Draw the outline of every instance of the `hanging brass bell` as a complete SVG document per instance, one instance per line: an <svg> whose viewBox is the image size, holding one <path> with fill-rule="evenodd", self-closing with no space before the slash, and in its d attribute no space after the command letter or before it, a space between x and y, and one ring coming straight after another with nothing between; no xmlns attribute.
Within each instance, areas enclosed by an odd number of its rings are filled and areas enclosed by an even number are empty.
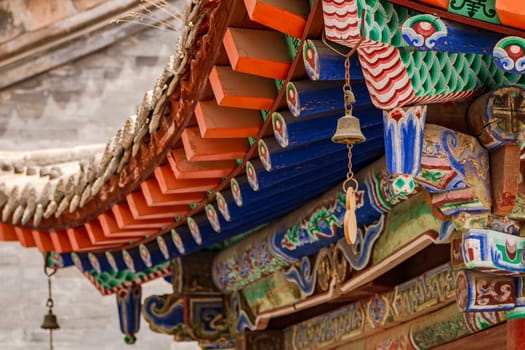
<svg viewBox="0 0 525 350"><path fill-rule="evenodd" d="M49 309L48 314L45 315L44 320L41 326L42 329L51 330L59 329L60 327L57 322L57 319L55 313L54 315L51 309Z"/></svg>
<svg viewBox="0 0 525 350"><path fill-rule="evenodd" d="M332 141L337 143L352 144L364 142L366 139L361 130L360 126L360 122L358 118L354 116L348 110L344 116L339 118L337 122L337 128L335 133L332 137Z"/></svg>

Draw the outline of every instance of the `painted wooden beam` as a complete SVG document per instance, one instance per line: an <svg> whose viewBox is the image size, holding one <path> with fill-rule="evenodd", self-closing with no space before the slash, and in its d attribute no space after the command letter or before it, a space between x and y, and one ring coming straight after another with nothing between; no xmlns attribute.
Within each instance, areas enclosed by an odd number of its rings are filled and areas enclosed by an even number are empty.
<svg viewBox="0 0 525 350"><path fill-rule="evenodd" d="M138 220L145 219L164 219L169 218L173 219L177 216L183 215L189 211L189 206L185 205L172 206L166 207L151 207L147 205L144 195L140 192L134 192L127 195L126 197L128 205L134 218Z"/></svg>
<svg viewBox="0 0 525 350"><path fill-rule="evenodd" d="M303 59L306 71L311 80L345 80L345 57L335 52L324 44L321 40L313 40L309 39L305 41L303 48ZM360 80L364 79L363 73L357 55L355 55L350 58L350 79L355 80Z"/></svg>
<svg viewBox="0 0 525 350"><path fill-rule="evenodd" d="M260 30L237 28L229 27L226 32L223 41L230 63L234 71L245 73L268 78L285 80L287 76L291 63L286 44L282 34L271 30Z"/></svg>
<svg viewBox="0 0 525 350"><path fill-rule="evenodd" d="M293 148L282 148L275 139L261 139L258 144L259 158L267 171L293 166L298 164L310 157L317 157L326 156L332 153L346 149L346 145L334 143L328 139L311 143ZM383 150L383 131L379 128L371 128L366 129L368 137L367 143L356 144L353 149L353 154L356 155L362 152L370 152L378 150Z"/></svg>
<svg viewBox="0 0 525 350"><path fill-rule="evenodd" d="M210 179L220 178L226 176L236 168L236 161L217 161L195 162L191 162L187 159L183 149L176 149L169 153L167 157L171 168L177 179Z"/></svg>
<svg viewBox="0 0 525 350"><path fill-rule="evenodd" d="M272 114L272 125L275 139L283 148L329 139L334 133L336 129L338 120L343 114L329 112L328 114L316 115L304 118L296 118L287 110L282 112L276 112ZM369 128L374 128L382 130L382 111L371 108L360 110L357 116L360 121L360 126L362 130Z"/></svg>
<svg viewBox="0 0 525 350"><path fill-rule="evenodd" d="M372 337L376 334L382 335L394 326L413 320L411 328L416 328L414 324L418 319L435 311L447 307L456 316L452 319L463 319L453 303L455 296L454 291L455 287L454 274L449 265L441 265L417 277L397 285L392 289L363 298L333 311L318 315L308 320L287 327L284 331L289 345L293 344L293 348L297 350L316 349L379 349L381 345L369 343L370 347L361 347L355 343L364 337ZM339 331L324 333L323 325L342 322L347 326ZM431 293L427 293L420 298L413 299L413 290L426 289L429 285L434 286ZM434 326L434 322L440 317L427 317L426 326ZM423 339L419 336L415 339L425 348ZM370 307L377 304L381 306L377 308ZM416 349L409 345L406 349ZM465 329L466 325L458 322ZM388 336L387 340L393 339ZM430 332L430 336L435 334ZM412 344L408 342L404 344Z"/></svg>
<svg viewBox="0 0 525 350"><path fill-rule="evenodd" d="M501 275L515 276L517 274L523 275L525 272L525 266L518 257L521 252L525 251L525 237L522 237L507 233L491 230L469 228L463 232L461 247L465 264L468 269L476 269L489 270L494 273Z"/></svg>
<svg viewBox="0 0 525 350"><path fill-rule="evenodd" d="M322 193L342 182L345 176L344 167L339 166L330 169L326 169L326 175L327 179L313 176L309 178L302 177L283 182L280 186L268 188L264 191L260 191L254 192L245 186L241 186L242 206L244 209L242 215L238 217L239 220L244 215L255 215L259 212L268 212L273 210L277 206L280 196L286 198L292 202L298 203L305 202L307 197L310 197L310 193ZM302 189L308 189L308 194L302 193ZM238 181L243 181L240 177ZM286 187L286 190L281 189Z"/></svg>
<svg viewBox="0 0 525 350"><path fill-rule="evenodd" d="M474 135L477 135L479 141L489 150L493 150L501 146L505 143L515 143L519 142L520 123L525 107L525 89L516 85L512 85L494 89L479 97L469 106L467 119L469 131Z"/></svg>
<svg viewBox="0 0 525 350"><path fill-rule="evenodd" d="M185 204L197 203L206 198L206 194L203 192L188 193L180 194L163 194L160 189L160 187L155 179L150 179L142 182L141 187L142 192L146 200L147 205L151 207L160 206L169 206Z"/></svg>
<svg viewBox="0 0 525 350"><path fill-rule="evenodd" d="M373 47L378 48L388 46L401 50L408 46L418 50L430 50L435 52L448 53L492 55L493 46L505 35L487 30L448 20L432 14L413 11L407 11L405 7L382 0L373 5L365 3L359 5L359 11L357 2L349 3L343 8L331 0L324 0L324 15L328 39L352 48L362 38L359 23L363 23L364 41L359 50L366 50ZM379 20L387 14L391 14L388 21ZM366 13L366 20L361 21L361 11Z"/></svg>
<svg viewBox="0 0 525 350"><path fill-rule="evenodd" d="M286 87L286 98L289 110L296 117L305 117L317 114L331 112L344 111L343 90L344 81L318 81L302 80L288 83ZM356 100L353 107L358 108L371 105L371 102L368 91L363 81L353 81L351 84Z"/></svg>
<svg viewBox="0 0 525 350"><path fill-rule="evenodd" d="M23 247L29 248L37 246L36 245L36 243L33 237L32 231L31 230L19 227L15 226L17 227L14 227L14 230L17 236L17 239Z"/></svg>
<svg viewBox="0 0 525 350"><path fill-rule="evenodd" d="M199 192L204 191L208 191L219 185L220 179L216 179L212 178L208 179L200 179L196 178L190 179L177 179L170 166L160 166L155 168L154 174L163 194L175 194Z"/></svg>
<svg viewBox="0 0 525 350"><path fill-rule="evenodd" d="M219 106L213 99L208 101L199 101L196 106L195 111L195 115L198 125L201 137L204 139L213 138L239 138L256 137L262 124L262 119L259 111L247 109L224 107Z"/></svg>
<svg viewBox="0 0 525 350"><path fill-rule="evenodd" d="M118 225L115 218L113 212L109 211L101 214L97 217L105 236L109 238L112 237L124 237L129 238L133 237L142 238L147 235L157 232L159 228L141 229L130 230L128 229L121 229Z"/></svg>
<svg viewBox="0 0 525 350"><path fill-rule="evenodd" d="M263 24L268 27L298 38L302 36L306 23L306 19L309 13L308 1L302 0L290 0L286 1L274 0L244 0L248 14L251 20Z"/></svg>
<svg viewBox="0 0 525 350"><path fill-rule="evenodd" d="M264 190L265 189L295 178L306 177L314 177L321 174L323 169L329 169L340 166L344 164L345 169L347 167L346 163L348 156L348 151L346 149L333 153L329 156L324 156L304 161L294 166L274 170L270 172L266 171L260 160L256 159L247 162L246 169L246 177L251 189L254 191Z"/></svg>
<svg viewBox="0 0 525 350"><path fill-rule="evenodd" d="M38 249L42 252L50 252L55 250L55 248L53 244L53 242L49 234L49 233L36 230L32 230L33 237L36 245Z"/></svg>
<svg viewBox="0 0 525 350"><path fill-rule="evenodd" d="M126 204L122 203L123 204L116 204L111 208L118 226L119 228L124 230L143 229L158 229L162 227L172 223L174 221L170 219L142 220L138 220L134 219L130 209Z"/></svg>
<svg viewBox="0 0 525 350"><path fill-rule="evenodd" d="M259 140L258 147L259 158L267 171L284 168L296 165L300 163L305 159L309 157L320 157L343 150L346 146L334 143L328 140L319 141L314 143L297 147L283 149L274 138L268 138Z"/></svg>
<svg viewBox="0 0 525 350"><path fill-rule="evenodd" d="M261 110L262 109L270 109L277 94L275 85L273 80L233 71L231 67L227 66L214 66L209 76L209 80L215 96L218 105L228 107L234 107Z"/></svg>
<svg viewBox="0 0 525 350"><path fill-rule="evenodd" d="M16 241L19 239L18 238L13 226L8 224L2 223L0 221L0 240L3 241Z"/></svg>
<svg viewBox="0 0 525 350"><path fill-rule="evenodd" d="M516 290L514 277L506 276L501 276L494 274L483 272L467 270L462 270L457 273L456 282L456 295L457 305L460 310L465 312L486 311L499 311L512 310L516 305ZM487 301L486 297L486 291L479 286L492 286L497 286Z"/></svg>
<svg viewBox="0 0 525 350"><path fill-rule="evenodd" d="M195 127L189 127L184 129L181 137L186 157L190 161L210 161L233 160L244 157L244 156L249 149L249 145L247 139L203 139L200 134L199 129Z"/></svg>
<svg viewBox="0 0 525 350"><path fill-rule="evenodd" d="M514 207L518 193L518 186L520 174L520 148L518 144L508 143L496 150L491 151L490 156L491 191L492 199L492 212L497 215L505 215Z"/></svg>
<svg viewBox="0 0 525 350"><path fill-rule="evenodd" d="M220 220L221 232L227 232L231 236L249 231L258 226L269 223L282 215L298 208L306 201L312 200L322 195L329 189L340 183L341 177L337 169L332 169L327 175L325 179L301 178L301 181L291 181L283 185L284 191L269 191L253 192L245 188L241 190L243 194L241 206L231 203L231 196L226 196L230 202L228 209L232 220ZM308 193L302 193L304 188L308 188ZM249 221L239 219L249 217ZM285 197L286 201L279 200ZM210 225L212 220L207 220ZM242 177L238 181L243 182ZM208 244L213 243L208 240Z"/></svg>

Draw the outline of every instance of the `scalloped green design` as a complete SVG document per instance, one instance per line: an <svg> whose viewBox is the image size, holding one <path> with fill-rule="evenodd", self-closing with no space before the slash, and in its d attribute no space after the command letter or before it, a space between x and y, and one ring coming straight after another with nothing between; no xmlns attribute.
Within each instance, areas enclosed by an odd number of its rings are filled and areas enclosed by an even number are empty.
<svg viewBox="0 0 525 350"><path fill-rule="evenodd" d="M477 90L483 87L494 88L508 85L517 84L521 85L525 84L525 77L506 73L499 69L494 62L492 57L474 54L463 54L427 51L410 51L400 50L399 53L404 66L415 90L416 96L420 96L443 95L465 91Z"/></svg>
<svg viewBox="0 0 525 350"><path fill-rule="evenodd" d="M390 44L397 47L405 47L409 45L404 40L400 29L404 21L413 16L420 13L407 8L396 5L383 0L357 0L358 14L360 18L364 8L365 12L364 27L365 37L372 40Z"/></svg>
<svg viewBox="0 0 525 350"><path fill-rule="evenodd" d="M105 293L111 293L113 289L124 287L132 283L139 284L148 280L149 280L152 274L157 274L163 270L170 267L171 261L169 261L149 268L142 272L135 273L129 270L117 271L119 272L111 271L100 273L94 270L85 272L85 274L89 275L94 284L100 289L104 290Z"/></svg>

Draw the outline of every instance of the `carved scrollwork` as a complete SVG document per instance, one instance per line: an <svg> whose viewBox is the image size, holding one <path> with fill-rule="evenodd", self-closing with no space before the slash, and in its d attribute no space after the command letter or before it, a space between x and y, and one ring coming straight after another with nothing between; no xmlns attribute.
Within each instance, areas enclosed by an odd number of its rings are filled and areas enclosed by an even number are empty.
<svg viewBox="0 0 525 350"><path fill-rule="evenodd" d="M333 250L332 256L333 266L334 277L336 278L336 283L341 283L345 281L350 272L349 269L349 264L344 255L344 253L340 247L336 245Z"/></svg>
<svg viewBox="0 0 525 350"><path fill-rule="evenodd" d="M319 254L318 258L317 275L317 285L320 290L324 292L328 290L330 285L330 282L332 278L332 262L331 255L326 250Z"/></svg>

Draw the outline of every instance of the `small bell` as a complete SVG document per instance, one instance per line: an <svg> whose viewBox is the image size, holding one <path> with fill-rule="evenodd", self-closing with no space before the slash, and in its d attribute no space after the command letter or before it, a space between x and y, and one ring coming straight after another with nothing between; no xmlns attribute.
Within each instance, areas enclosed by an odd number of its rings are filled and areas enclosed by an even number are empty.
<svg viewBox="0 0 525 350"><path fill-rule="evenodd" d="M336 132L332 137L332 141L337 143L352 144L364 142L366 139L361 130L360 126L360 122L358 118L352 115L351 116L351 111L346 112L344 116L338 119Z"/></svg>
<svg viewBox="0 0 525 350"><path fill-rule="evenodd" d="M59 329L60 327L57 322L57 319L55 313L54 315L51 309L49 309L48 314L45 315L44 320L41 326L42 329L51 330Z"/></svg>

